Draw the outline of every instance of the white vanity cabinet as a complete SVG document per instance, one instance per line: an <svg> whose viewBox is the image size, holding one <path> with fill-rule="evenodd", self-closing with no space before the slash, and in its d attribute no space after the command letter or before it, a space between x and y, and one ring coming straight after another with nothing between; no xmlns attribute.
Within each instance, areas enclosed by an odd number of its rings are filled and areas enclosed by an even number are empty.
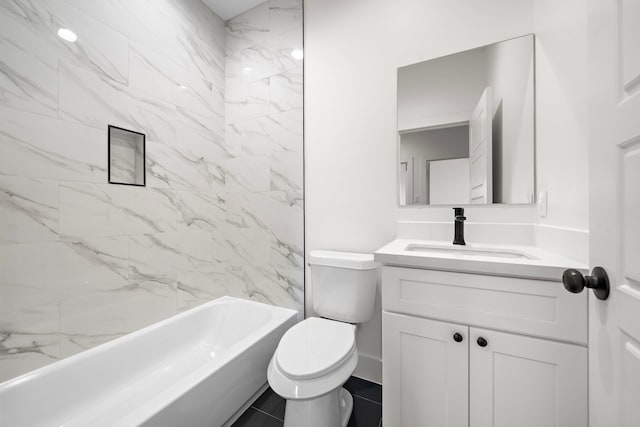
<svg viewBox="0 0 640 427"><path fill-rule="evenodd" d="M567 293L559 282L384 266L383 274L383 425L398 427L494 427L582 427L587 425L587 403L586 294L574 295Z"/></svg>

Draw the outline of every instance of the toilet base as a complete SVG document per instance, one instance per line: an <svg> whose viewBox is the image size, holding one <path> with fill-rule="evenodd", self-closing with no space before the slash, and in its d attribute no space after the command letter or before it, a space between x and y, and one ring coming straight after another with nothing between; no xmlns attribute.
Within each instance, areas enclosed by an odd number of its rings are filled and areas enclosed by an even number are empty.
<svg viewBox="0 0 640 427"><path fill-rule="evenodd" d="M353 399L350 393L344 388L338 388L322 396L316 398L304 400L287 400L284 421L284 427L346 427L353 409Z"/></svg>

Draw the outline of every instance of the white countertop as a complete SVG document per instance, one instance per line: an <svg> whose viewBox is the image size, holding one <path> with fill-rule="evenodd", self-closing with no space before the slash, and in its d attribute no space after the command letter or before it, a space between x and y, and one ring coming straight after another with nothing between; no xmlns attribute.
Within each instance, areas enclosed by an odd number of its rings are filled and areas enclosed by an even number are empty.
<svg viewBox="0 0 640 427"><path fill-rule="evenodd" d="M564 270L570 268L580 269L583 274L588 274L588 266L584 264L544 251L536 247L507 245L469 244L462 246L454 245L449 241L435 241L412 239L397 239L375 251L374 260L386 265L490 275L528 278L555 281L561 281ZM525 255L518 258L505 258L498 256L484 256L478 252L482 251L497 252L508 252ZM409 245L439 247L451 252L440 252L436 249L423 252L407 250ZM464 250L476 252L472 254L464 254Z"/></svg>

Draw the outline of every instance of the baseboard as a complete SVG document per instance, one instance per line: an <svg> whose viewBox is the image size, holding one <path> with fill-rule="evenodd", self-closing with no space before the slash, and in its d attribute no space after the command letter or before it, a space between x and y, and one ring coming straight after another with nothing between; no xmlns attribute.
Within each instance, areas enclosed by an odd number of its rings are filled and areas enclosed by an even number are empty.
<svg viewBox="0 0 640 427"><path fill-rule="evenodd" d="M359 354L359 359L358 364L353 374L353 376L367 380L378 384L382 384L382 361L378 358L364 354Z"/></svg>

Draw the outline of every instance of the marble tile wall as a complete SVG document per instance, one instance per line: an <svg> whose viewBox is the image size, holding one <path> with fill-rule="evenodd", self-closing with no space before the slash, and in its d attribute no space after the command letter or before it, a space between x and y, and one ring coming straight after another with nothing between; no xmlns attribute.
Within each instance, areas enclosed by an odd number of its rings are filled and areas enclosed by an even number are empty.
<svg viewBox="0 0 640 427"><path fill-rule="evenodd" d="M291 57L291 49L302 48L302 0L272 0L225 24L198 0L13 0L0 3L0 382L102 343L226 294L303 310L302 127L302 62ZM107 184L107 124L146 133L146 188ZM55 36L59 27L73 28L79 40L73 45ZM257 74L242 72L249 67Z"/></svg>
<svg viewBox="0 0 640 427"><path fill-rule="evenodd" d="M229 239L226 243L236 252L230 262L232 275L245 284L251 296L256 299L302 310L304 298L303 167L303 64L301 55L303 47L302 24L302 0L270 0L226 22L225 104L226 148L229 155L225 162L226 218Z"/></svg>

